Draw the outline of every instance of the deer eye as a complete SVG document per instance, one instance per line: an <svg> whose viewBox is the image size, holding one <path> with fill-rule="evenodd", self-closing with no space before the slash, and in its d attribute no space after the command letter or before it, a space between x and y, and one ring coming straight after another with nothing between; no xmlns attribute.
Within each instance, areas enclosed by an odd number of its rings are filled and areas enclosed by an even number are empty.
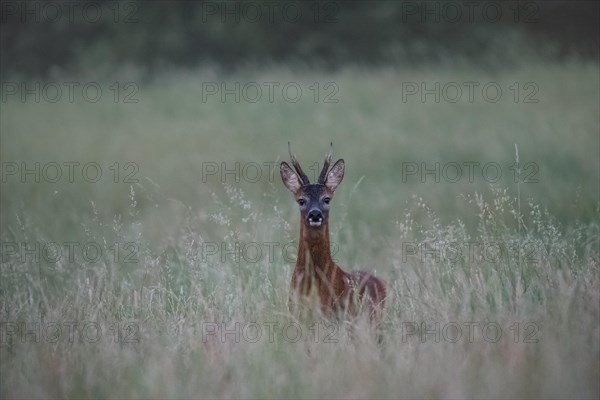
<svg viewBox="0 0 600 400"><path fill-rule="evenodd" d="M297 200L297 201L300 206L304 206L306 204L306 200L301 198Z"/></svg>
<svg viewBox="0 0 600 400"><path fill-rule="evenodd" d="M331 200L331 198L329 197L325 197L323 200L323 201L325 204L329 204Z"/></svg>

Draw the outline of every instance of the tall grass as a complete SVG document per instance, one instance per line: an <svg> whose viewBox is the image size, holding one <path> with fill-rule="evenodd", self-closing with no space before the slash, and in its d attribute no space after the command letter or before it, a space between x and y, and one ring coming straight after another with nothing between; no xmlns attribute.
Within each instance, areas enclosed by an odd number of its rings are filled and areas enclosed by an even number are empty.
<svg viewBox="0 0 600 400"><path fill-rule="evenodd" d="M0 389L1 397L117 397L121 398L288 397L316 398L489 397L597 398L600 394L599 251L597 130L598 87L597 66L575 63L489 73L472 70L345 70L335 73L281 69L228 76L209 70L168 73L153 81L140 82L140 103L127 105L110 102L41 104L10 101L3 104L1 161L97 161L109 177L93 184L78 179L74 183L24 182L10 178L2 184L1 336ZM288 313L287 301L299 221L292 199L280 183L277 170L255 183L202 175L203 162L272 162L284 159L287 140L291 140L303 166L321 160L331 138L336 156L345 158L349 170L332 204L331 227L334 257L345 269L372 269L388 285L389 297L382 320L383 344L375 343L366 324L301 323ZM540 104L494 103L403 103L397 90L403 81L536 81L540 88ZM334 82L340 87L339 103L198 103L198 86L205 80L262 81ZM515 183L510 176L494 184L479 179L472 183L401 181L401 161L498 161L503 167L535 160L540 171L538 184ZM63 252L59 261L43 255L39 260L5 246L33 247L56 241ZM114 162L139 164L138 182L114 183L108 169ZM94 259L78 249L88 242L98 244L102 255ZM64 242L82 243L69 260Z"/></svg>

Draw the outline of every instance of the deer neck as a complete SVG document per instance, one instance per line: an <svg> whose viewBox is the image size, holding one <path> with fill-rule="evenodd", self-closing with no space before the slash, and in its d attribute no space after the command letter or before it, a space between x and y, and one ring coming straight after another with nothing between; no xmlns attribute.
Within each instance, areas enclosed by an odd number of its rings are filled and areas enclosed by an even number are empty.
<svg viewBox="0 0 600 400"><path fill-rule="evenodd" d="M313 229L306 227L303 223L301 226L296 267L303 270L308 268L308 271L318 276L329 275L332 269L336 267L331 257L329 235L328 222L325 222L323 226L319 229Z"/></svg>

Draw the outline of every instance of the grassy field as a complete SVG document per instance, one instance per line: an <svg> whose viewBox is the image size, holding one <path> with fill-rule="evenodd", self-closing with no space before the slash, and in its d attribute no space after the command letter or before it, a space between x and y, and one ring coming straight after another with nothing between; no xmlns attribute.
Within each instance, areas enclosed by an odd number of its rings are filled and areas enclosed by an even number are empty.
<svg viewBox="0 0 600 400"><path fill-rule="evenodd" d="M210 68L188 71L168 71L150 78L135 69L122 69L104 77L62 77L50 82L26 82L41 96L10 94L22 81L4 82L0 127L2 170L0 317L1 327L0 395L4 397L227 398L397 398L401 397L490 398L596 398L600 397L599 174L599 65L574 61L561 64L532 63L511 70L483 71L468 67L417 69L347 69L331 72L278 67L229 73ZM297 207L279 179L278 162L287 159L287 141L310 175L333 140L335 158L346 159L346 175L333 200L330 225L335 260L346 269L371 269L388 284L389 296L382 324L385 340L378 346L363 321L338 326L321 321L300 324L287 311L288 290L299 226ZM67 94L68 82L75 82L72 103ZM98 102L91 102L96 86L103 90ZM63 94L52 103L57 85Z"/></svg>

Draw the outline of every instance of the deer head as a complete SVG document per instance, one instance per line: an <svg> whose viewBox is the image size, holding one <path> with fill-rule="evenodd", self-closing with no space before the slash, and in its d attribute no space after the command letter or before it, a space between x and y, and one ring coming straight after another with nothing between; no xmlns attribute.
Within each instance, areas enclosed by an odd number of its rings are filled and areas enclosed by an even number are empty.
<svg viewBox="0 0 600 400"><path fill-rule="evenodd" d="M293 194L299 206L301 214L301 220L306 227L313 229L319 229L327 225L329 212L330 203L335 190L343 179L345 166L343 159L340 159L330 168L332 153L332 142L328 152L325 157L323 168L319 176L317 183L311 184L307 176L303 171L298 161L291 151L291 147L288 141L288 149L293 169L285 162L281 162L280 167L281 176L284 184Z"/></svg>

